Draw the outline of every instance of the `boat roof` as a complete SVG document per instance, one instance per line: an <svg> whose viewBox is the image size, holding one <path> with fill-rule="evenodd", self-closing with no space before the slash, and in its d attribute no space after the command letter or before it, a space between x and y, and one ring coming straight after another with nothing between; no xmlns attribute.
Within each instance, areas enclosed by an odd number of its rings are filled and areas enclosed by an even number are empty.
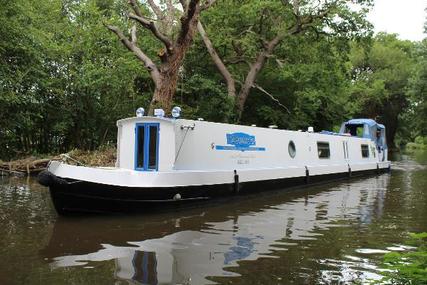
<svg viewBox="0 0 427 285"><path fill-rule="evenodd" d="M370 127L375 127L375 126L381 129L384 129L385 127L385 126L376 122L375 120L371 119L365 119L361 118L363 119L352 119L344 123L347 125L362 125L366 124Z"/></svg>
<svg viewBox="0 0 427 285"><path fill-rule="evenodd" d="M154 121L158 122L160 121L169 122L173 122L174 120L174 119L163 117L156 117L148 116L144 116L142 117L131 117L118 120L117 120L116 124L118 125L121 124L137 122L143 122L148 120L150 121Z"/></svg>

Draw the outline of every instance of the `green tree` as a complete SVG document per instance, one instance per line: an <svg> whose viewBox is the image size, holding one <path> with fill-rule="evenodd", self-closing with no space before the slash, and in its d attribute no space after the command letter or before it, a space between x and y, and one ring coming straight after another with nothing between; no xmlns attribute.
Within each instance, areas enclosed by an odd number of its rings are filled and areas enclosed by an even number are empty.
<svg viewBox="0 0 427 285"><path fill-rule="evenodd" d="M408 90L410 105L407 123L412 127L410 135L411 139L413 139L418 136L427 137L427 39L424 39L423 41L416 45L416 59L417 63L415 67L415 71L410 79Z"/></svg>
<svg viewBox="0 0 427 285"><path fill-rule="evenodd" d="M240 120L250 92L254 87L267 94L266 90L256 83L258 76L270 58L273 58L278 47L285 44L300 35L314 34L317 38L327 35L338 37L352 37L370 32L370 25L364 18L371 1L357 1L361 9L352 9L349 5L352 1L337 0L324 2L320 4L313 1L273 1L269 0L257 1L241 1L229 0L218 3L213 11L208 11L203 19L207 33L202 24L198 24L198 29L208 50L216 65L226 82L229 96L235 99L237 114L237 120ZM220 33L217 32L218 27L222 27ZM236 82L241 87L236 88Z"/></svg>
<svg viewBox="0 0 427 285"><path fill-rule="evenodd" d="M347 115L346 104L350 82L347 71L348 67L346 63L348 50L348 43L347 39L320 38L316 40L315 36L302 35L289 41L277 48L274 59L268 61L258 77L257 82L258 86L265 86L268 91L264 90L254 89L247 101L246 107L241 119L241 123L254 124L261 126L277 125L281 128L298 129L305 129L309 126L313 126L318 131L332 128L335 124L339 124ZM275 95L271 97L267 94Z"/></svg>
<svg viewBox="0 0 427 285"><path fill-rule="evenodd" d="M106 30L102 23L108 20L117 23L127 23L122 16L125 6L119 1L60 1L56 0L42 1L19 1L4 1L0 14L0 35L3 39L0 44L0 157L6 159L34 152L52 152L67 151L73 147L91 149L115 139L115 120L132 114L137 106L148 103L152 92L140 65L136 63L130 54L123 55L122 48L113 35Z"/></svg>
<svg viewBox="0 0 427 285"><path fill-rule="evenodd" d="M124 6L119 4L102 2L101 6L97 1L85 1L83 2L70 2L66 8L64 28L61 33L57 35L56 41L60 43L62 49L62 53L58 63L63 71L62 77L64 89L64 98L67 110L65 112L66 120L62 120L64 129L64 143L69 147L76 147L86 149L92 149L106 142L107 138L113 138L115 133L115 121L123 116L132 114L136 106L136 92L140 93L141 100L147 100L146 95L150 94L152 90L137 90L143 89L144 85L138 86L138 82L145 84L149 76L144 77L142 69L129 54L123 55L122 48L116 41L113 35L106 30L102 23L108 20L119 22L124 21L120 15L124 10Z"/></svg>
<svg viewBox="0 0 427 285"><path fill-rule="evenodd" d="M45 125L41 124L43 120L43 114L51 112L50 108L57 98L53 93L57 91L54 86L56 82L55 78L51 78L52 72L51 58L55 56L56 45L52 41L52 34L44 32L53 28L52 23L53 15L51 11L58 8L57 2L53 1L1 1L2 8L0 12L0 36L2 40L0 44L0 127L0 156L14 156L23 151L27 152L36 147L41 147L46 143L45 139L49 131Z"/></svg>
<svg viewBox="0 0 427 285"><path fill-rule="evenodd" d="M351 114L356 117L365 117L375 119L386 124L387 128L387 139L389 146L393 148L395 145L394 139L399 126L399 118L407 109L409 105L409 96L407 90L408 83L412 73L414 64L413 55L413 44L408 41L404 41L397 39L397 35L380 33L372 41L370 45L354 43L351 54L352 72L353 81L350 99Z"/></svg>
<svg viewBox="0 0 427 285"><path fill-rule="evenodd" d="M128 50L132 52L139 60L150 74L154 84L154 91L150 106L149 113L152 114L154 108L159 106L169 111L173 100L178 82L180 69L183 64L185 56L192 43L200 13L214 4L216 0L206 0L202 5L200 0L183 0L179 2L171 0L162 1L160 5L152 0L148 0L146 5L142 10L136 0L130 0L129 4L132 10L128 15L129 19L137 23L144 29L152 34L163 47L157 52L158 62L154 61L151 56L140 48L137 39L137 29L135 24L130 28L130 37L126 36L116 25L107 25L108 29L115 33ZM182 14L180 18L180 24L179 28L175 28L176 24L175 15ZM182 6L182 13L177 7L178 2ZM152 20L154 17L156 21Z"/></svg>

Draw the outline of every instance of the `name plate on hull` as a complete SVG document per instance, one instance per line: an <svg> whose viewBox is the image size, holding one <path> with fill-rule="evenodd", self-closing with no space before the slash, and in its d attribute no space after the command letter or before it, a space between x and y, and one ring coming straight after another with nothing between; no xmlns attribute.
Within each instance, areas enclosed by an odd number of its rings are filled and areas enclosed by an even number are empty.
<svg viewBox="0 0 427 285"><path fill-rule="evenodd" d="M237 133L226 134L226 138L227 144L226 146L219 145L215 146L216 151L217 150L228 150L249 151L264 151L267 149L264 147L259 147L255 146L256 144L255 136L240 132L239 132Z"/></svg>

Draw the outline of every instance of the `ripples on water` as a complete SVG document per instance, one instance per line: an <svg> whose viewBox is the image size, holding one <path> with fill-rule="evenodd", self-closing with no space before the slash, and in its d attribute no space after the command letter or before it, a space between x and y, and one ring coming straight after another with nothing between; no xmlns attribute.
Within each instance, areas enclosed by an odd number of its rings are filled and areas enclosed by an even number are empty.
<svg viewBox="0 0 427 285"><path fill-rule="evenodd" d="M363 179L344 181L302 189L291 193L267 193L259 196L224 202L189 210L158 215L58 218L52 207L47 189L38 185L32 180L0 178L0 254L0 284L7 284L187 284L229 283L246 284L343 284L364 283L370 280L380 280L382 271L377 265L383 254L390 251L411 250L401 244L404 234L410 231L427 231L427 195L424 190L427 181L425 165L409 160L394 163L392 173Z"/></svg>

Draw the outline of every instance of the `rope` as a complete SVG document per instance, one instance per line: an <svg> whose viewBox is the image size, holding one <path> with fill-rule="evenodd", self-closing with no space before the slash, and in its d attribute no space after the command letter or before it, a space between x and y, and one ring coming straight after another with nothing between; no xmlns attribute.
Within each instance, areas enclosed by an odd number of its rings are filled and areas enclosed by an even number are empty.
<svg viewBox="0 0 427 285"><path fill-rule="evenodd" d="M185 133L184 136L184 137L181 143L176 156L175 155L175 159L174 164L175 164L182 148L184 142L189 130L191 129L189 128L187 128Z"/></svg>

